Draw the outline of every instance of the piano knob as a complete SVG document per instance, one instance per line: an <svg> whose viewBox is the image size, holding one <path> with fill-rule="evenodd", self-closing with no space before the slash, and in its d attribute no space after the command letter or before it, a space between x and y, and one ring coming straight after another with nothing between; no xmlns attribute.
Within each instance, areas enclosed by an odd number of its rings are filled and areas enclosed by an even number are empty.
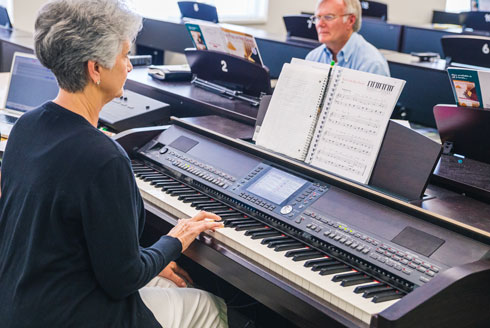
<svg viewBox="0 0 490 328"><path fill-rule="evenodd" d="M286 205L281 208L280 213L285 215L291 213L293 208L292 207L291 205Z"/></svg>

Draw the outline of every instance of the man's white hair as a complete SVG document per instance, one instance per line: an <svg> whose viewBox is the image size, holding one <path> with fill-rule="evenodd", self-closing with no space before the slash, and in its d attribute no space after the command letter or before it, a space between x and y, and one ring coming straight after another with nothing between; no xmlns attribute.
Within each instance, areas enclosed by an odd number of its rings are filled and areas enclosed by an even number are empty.
<svg viewBox="0 0 490 328"><path fill-rule="evenodd" d="M353 30L354 32L358 32L360 30L362 22L362 12L360 2L359 0L343 0L344 4L345 4L346 10L344 14L353 14L356 18L356 20L353 26ZM327 0L318 0L317 4L317 8L323 2ZM344 22L347 18L347 16L344 16Z"/></svg>

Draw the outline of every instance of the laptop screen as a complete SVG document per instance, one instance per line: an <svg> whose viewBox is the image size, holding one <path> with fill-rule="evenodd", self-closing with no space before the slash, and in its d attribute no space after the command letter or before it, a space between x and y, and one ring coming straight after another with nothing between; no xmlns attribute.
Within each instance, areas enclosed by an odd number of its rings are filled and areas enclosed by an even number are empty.
<svg viewBox="0 0 490 328"><path fill-rule="evenodd" d="M5 105L6 109L25 112L38 107L49 100L53 100L57 95L59 88L55 77L51 71L43 66L41 64L37 58L29 56L25 56L17 54L14 58L11 71L11 75L8 92Z"/></svg>

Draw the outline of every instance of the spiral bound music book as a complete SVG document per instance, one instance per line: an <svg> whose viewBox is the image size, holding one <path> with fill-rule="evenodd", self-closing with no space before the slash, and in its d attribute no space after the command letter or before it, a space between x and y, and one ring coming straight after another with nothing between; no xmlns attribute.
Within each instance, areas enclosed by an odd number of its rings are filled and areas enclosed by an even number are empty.
<svg viewBox="0 0 490 328"><path fill-rule="evenodd" d="M321 169L360 183L367 184L375 164L390 117L405 83L403 80L373 74L335 66L332 68L328 65L297 60L284 66L257 138L258 145L303 161Z"/></svg>

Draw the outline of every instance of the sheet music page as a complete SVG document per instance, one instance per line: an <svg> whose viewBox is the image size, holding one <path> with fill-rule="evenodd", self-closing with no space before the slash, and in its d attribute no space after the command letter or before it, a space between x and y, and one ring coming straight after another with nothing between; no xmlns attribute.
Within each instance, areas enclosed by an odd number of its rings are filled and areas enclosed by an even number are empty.
<svg viewBox="0 0 490 328"><path fill-rule="evenodd" d="M335 67L323 109L315 133L315 137L310 148L307 160L310 164L338 175L364 184L368 183L380 149L388 122L405 82L401 80L373 74L339 67Z"/></svg>
<svg viewBox="0 0 490 328"><path fill-rule="evenodd" d="M326 82L328 75L328 71L321 70L301 65L294 65L285 63L284 65L263 122L258 135L256 144L297 159L304 160L308 149L309 141L311 140L315 125L321 105L321 100L325 91Z"/></svg>

